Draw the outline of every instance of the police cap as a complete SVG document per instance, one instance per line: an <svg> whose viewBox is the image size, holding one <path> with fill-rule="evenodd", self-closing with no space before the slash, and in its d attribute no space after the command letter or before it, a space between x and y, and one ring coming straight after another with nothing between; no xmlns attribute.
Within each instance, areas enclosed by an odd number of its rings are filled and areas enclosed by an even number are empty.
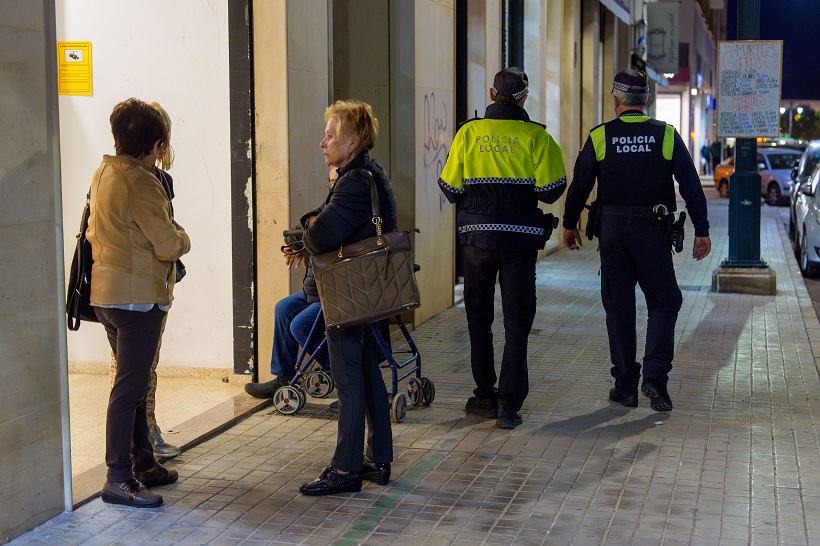
<svg viewBox="0 0 820 546"><path fill-rule="evenodd" d="M616 74L613 83L613 88L631 94L641 94L649 92L649 86L646 74L643 72L631 69L626 69Z"/></svg>
<svg viewBox="0 0 820 546"><path fill-rule="evenodd" d="M515 67L509 67L498 72L495 76L492 90L494 94L498 94L507 95L513 97L516 101L528 94L528 78L526 74L522 69Z"/></svg>

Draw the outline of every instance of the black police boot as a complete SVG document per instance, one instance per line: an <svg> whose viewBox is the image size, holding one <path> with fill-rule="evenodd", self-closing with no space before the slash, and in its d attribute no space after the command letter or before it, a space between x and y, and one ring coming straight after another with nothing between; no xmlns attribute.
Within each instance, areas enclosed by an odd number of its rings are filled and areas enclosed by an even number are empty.
<svg viewBox="0 0 820 546"><path fill-rule="evenodd" d="M674 408L666 386L655 380L649 379L645 379L641 387L642 394L650 399L650 404L653 410L658 411L670 411Z"/></svg>
<svg viewBox="0 0 820 546"><path fill-rule="evenodd" d="M621 390L614 386L609 393L609 400L617 403L625 407L634 408L638 406L638 401L637 392L629 393Z"/></svg>
<svg viewBox="0 0 820 546"><path fill-rule="evenodd" d="M486 418L496 418L498 415L498 402L496 397L480 399L474 396L468 399L465 408L466 413L480 416Z"/></svg>

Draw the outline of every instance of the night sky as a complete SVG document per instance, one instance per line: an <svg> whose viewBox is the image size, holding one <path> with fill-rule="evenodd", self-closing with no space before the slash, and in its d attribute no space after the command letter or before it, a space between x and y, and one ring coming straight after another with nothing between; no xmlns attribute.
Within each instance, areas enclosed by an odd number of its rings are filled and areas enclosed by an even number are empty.
<svg viewBox="0 0 820 546"><path fill-rule="evenodd" d="M803 100L820 100L820 49L816 45L820 28L820 0L760 0L760 40L783 40L782 99ZM737 35L737 8L738 0L728 0L727 40L735 40Z"/></svg>

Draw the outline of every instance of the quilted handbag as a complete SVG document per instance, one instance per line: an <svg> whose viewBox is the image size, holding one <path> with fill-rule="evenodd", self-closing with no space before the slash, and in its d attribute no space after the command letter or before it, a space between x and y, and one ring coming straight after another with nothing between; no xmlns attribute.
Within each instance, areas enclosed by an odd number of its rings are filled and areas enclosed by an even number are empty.
<svg viewBox="0 0 820 546"><path fill-rule="evenodd" d="M416 308L420 306L420 295L415 276L415 270L412 233L419 230L396 231L383 234L381 230L381 219L376 184L368 171L373 212L373 222L376 226L377 236L342 247L338 250L310 257L313 268L326 327L342 329L382 320Z"/></svg>

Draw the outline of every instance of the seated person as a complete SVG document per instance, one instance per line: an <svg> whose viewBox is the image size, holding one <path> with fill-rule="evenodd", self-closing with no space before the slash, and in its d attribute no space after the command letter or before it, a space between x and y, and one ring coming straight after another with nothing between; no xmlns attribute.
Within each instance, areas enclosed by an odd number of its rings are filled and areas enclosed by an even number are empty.
<svg viewBox="0 0 820 546"><path fill-rule="evenodd" d="M275 306L273 346L271 360L271 372L274 376L272 380L262 383L249 383L244 386L247 393L258 398L272 398L277 389L287 384L295 374L295 365L298 354L299 347L304 345L321 308L317 289L312 269L306 251L295 253L283 252L286 264L289 269L304 264L306 269L302 290L280 300ZM330 190L324 204L304 215L303 219L318 215L329 201L337 174L335 169L331 169L329 185ZM320 331L315 335L310 347L306 348L307 352L312 354L316 347L324 338L324 326L319 324ZM317 361L322 370L329 371L330 367L327 352L323 351Z"/></svg>

